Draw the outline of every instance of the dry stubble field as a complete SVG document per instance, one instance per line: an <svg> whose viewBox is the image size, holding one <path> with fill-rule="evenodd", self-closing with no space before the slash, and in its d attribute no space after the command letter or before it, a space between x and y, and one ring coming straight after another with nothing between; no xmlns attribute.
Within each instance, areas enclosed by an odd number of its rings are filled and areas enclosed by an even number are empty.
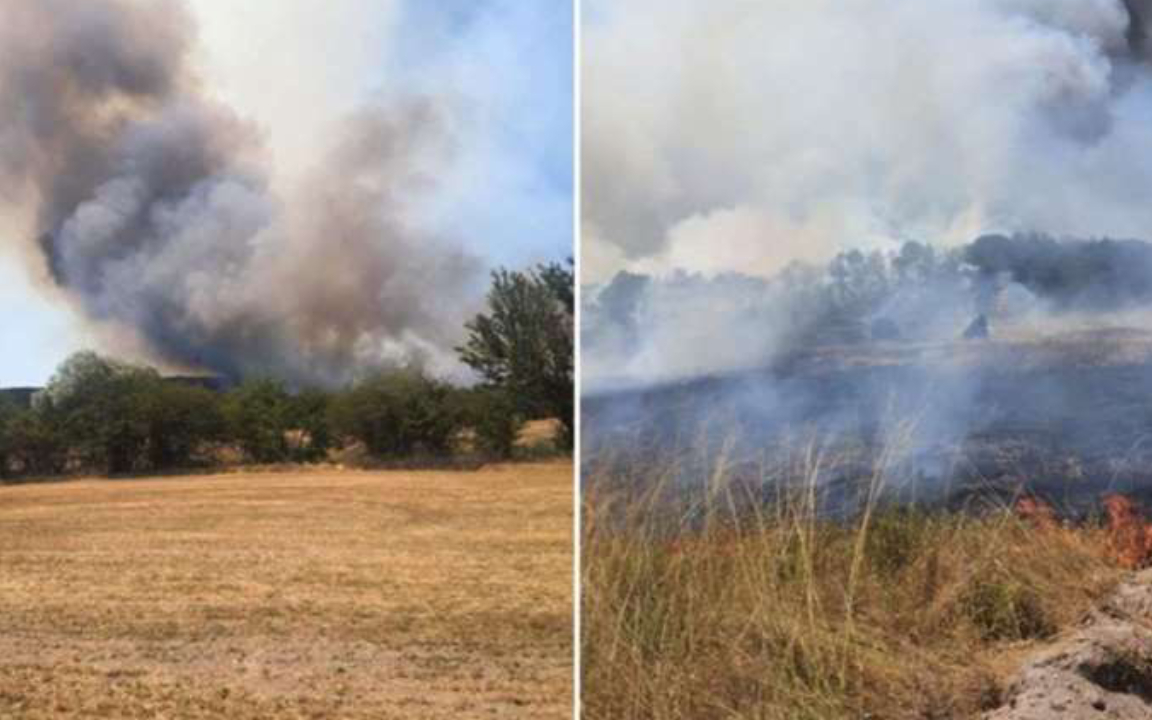
<svg viewBox="0 0 1152 720"><path fill-rule="evenodd" d="M562 462L489 468L475 472L361 472L332 470L0 487L0 718L482 718L563 718L571 715L572 465Z"/></svg>

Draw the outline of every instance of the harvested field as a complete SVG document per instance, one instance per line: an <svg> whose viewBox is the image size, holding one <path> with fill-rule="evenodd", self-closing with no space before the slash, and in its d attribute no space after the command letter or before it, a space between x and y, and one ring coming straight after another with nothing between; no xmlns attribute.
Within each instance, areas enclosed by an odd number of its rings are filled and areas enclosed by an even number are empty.
<svg viewBox="0 0 1152 720"><path fill-rule="evenodd" d="M477 472L359 472L328 470L121 481L88 481L0 488L0 718L336 718L565 718L572 713L572 465L556 462L488 468Z"/></svg>

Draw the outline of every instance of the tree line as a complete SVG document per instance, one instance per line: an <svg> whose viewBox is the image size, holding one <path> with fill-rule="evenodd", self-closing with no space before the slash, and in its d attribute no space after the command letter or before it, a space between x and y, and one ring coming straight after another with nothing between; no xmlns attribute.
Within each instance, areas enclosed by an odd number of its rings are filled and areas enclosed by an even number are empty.
<svg viewBox="0 0 1152 720"><path fill-rule="evenodd" d="M824 343L862 341L873 335L886 336L895 333L918 338L956 313L969 319L980 310L979 295L986 274L973 264L970 247L944 248L908 240L895 250L844 250L823 264L794 261L769 278L733 272L710 276L680 271L664 278L621 271L605 285L586 293L582 325L586 346L607 354L633 351L643 335L662 322L680 322L681 317L692 315L682 311L708 302L740 316L725 318L731 324L774 336L776 348L792 348Z"/></svg>
<svg viewBox="0 0 1152 720"><path fill-rule="evenodd" d="M185 379L165 378L154 368L117 361L86 350L65 360L27 408L0 396L0 477L55 475L74 472L116 474L182 469L218 461L224 449L230 450L252 463L323 461L331 450L357 445L377 459L440 458L466 452L499 459L510 457L524 423L533 419L556 419L561 429L555 443L563 450L571 449L573 434L574 281L572 261L520 271L499 270L494 273L486 309L466 324L466 341L457 351L462 362L476 373L477 382L464 386L432 376L417 364L377 369L343 389L291 388L276 378L249 378L222 392Z"/></svg>

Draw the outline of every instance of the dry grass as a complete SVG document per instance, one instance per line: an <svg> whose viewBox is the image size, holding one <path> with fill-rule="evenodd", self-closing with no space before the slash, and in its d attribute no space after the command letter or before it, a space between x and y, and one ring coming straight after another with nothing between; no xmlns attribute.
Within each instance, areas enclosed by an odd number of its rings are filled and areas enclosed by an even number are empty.
<svg viewBox="0 0 1152 720"><path fill-rule="evenodd" d="M157 480L96 481L0 488L0 717L30 718L480 718L566 718L571 713L571 463L493 467L476 472L321 472L261 475L241 474Z"/></svg>
<svg viewBox="0 0 1152 720"><path fill-rule="evenodd" d="M587 479L584 503L582 660L585 716L591 720L884 719L969 718L1000 700L1005 682L1026 650L1075 622L1118 579L1120 572L1109 558L1106 533L1098 527L1040 526L1007 509L978 516L887 509L871 501L850 522L820 520L815 470L770 505L742 502L718 474L708 480L702 501L671 502L659 472L648 475L653 490L641 496L634 491L638 470L631 468L627 486L602 476Z"/></svg>
<svg viewBox="0 0 1152 720"><path fill-rule="evenodd" d="M533 447L546 445L552 443L559 434L561 429L559 421L550 419L529 421L524 425L517 440L517 445L521 447Z"/></svg>

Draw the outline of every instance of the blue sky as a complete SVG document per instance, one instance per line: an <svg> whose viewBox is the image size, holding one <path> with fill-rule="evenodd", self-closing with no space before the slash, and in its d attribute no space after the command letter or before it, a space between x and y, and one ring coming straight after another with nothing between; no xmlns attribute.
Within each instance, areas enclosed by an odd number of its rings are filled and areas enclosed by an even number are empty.
<svg viewBox="0 0 1152 720"><path fill-rule="evenodd" d="M29 282L28 273L22 266L22 262L5 254L0 254L0 304L3 320L0 324L0 386L16 386L40 384L44 381L57 361L83 344L81 330L69 311L49 300Z"/></svg>
<svg viewBox="0 0 1152 720"><path fill-rule="evenodd" d="M446 94L462 112L454 128L457 156L436 190L418 209L421 223L446 236L462 238L470 251L494 265L519 266L571 256L573 243L572 8L570 0L449 0L432 3L421 0L338 0L322 6L315 3L253 0L235 9L214 0L188 0L202 33L196 60L210 86L227 102L262 127L281 175L306 164L311 146L340 115L372 100L387 102L390 93ZM7 239L0 250L0 386L41 384L67 353L94 343L72 309L31 280L37 270L10 248L16 243ZM0 204L0 233L19 233L14 210Z"/></svg>
<svg viewBox="0 0 1152 720"><path fill-rule="evenodd" d="M387 58L388 76L420 89L447 85L447 90L464 98L475 122L460 162L441 200L432 211L451 235L472 237L499 265L562 259L572 254L573 173L573 85L572 8L567 0L524 1L520 0L448 0L435 3L408 2L401 16L401 25L423 29L417 33L406 33L395 51Z"/></svg>

